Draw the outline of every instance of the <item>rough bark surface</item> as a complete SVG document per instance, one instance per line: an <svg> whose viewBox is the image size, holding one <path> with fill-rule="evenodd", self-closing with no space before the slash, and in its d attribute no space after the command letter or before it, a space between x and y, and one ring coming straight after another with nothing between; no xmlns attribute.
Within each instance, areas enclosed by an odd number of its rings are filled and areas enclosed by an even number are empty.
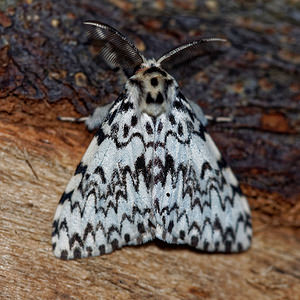
<svg viewBox="0 0 300 300"><path fill-rule="evenodd" d="M9 299L233 299L300 299L300 73L300 4L297 0L271 1L162 1L89 1L20 1L12 0L0 2L0 210L0 298ZM110 255L74 261L61 261L52 256L50 239L52 218L59 198L93 135L80 124L68 124L57 121L57 116L76 116L87 115L98 105L113 101L120 91L119 75L110 70L102 61L94 58L93 48L88 42L81 23L89 18L111 24L128 36L147 57L157 57L180 43L204 36L227 37L230 45L219 56L203 56L176 76L185 95L200 104L206 113L216 116L234 116L234 123L212 124L207 128L240 180L253 212L254 234L253 246L250 251L237 255L208 255L182 247L172 247L156 242L139 247L127 247Z"/></svg>

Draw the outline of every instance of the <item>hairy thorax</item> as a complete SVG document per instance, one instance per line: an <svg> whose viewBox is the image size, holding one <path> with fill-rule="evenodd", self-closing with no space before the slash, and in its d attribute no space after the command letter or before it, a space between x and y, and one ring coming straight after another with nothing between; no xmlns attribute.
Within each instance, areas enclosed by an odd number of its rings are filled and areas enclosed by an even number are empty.
<svg viewBox="0 0 300 300"><path fill-rule="evenodd" d="M129 89L136 93L137 93L137 99L139 107L142 112L146 113L151 116L157 117L159 115L168 111L171 102L174 98L176 93L176 87L177 85L175 79L171 76L165 71L159 67L154 65L150 65L150 66L139 69L136 74L129 79Z"/></svg>

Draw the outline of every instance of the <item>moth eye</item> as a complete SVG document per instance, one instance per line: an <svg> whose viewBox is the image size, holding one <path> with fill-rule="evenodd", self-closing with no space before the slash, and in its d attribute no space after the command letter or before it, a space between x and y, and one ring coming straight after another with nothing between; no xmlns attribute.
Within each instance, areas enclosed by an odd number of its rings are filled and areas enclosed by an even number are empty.
<svg viewBox="0 0 300 300"><path fill-rule="evenodd" d="M158 85L158 80L155 76L154 78L151 78L151 84L154 88L155 87Z"/></svg>

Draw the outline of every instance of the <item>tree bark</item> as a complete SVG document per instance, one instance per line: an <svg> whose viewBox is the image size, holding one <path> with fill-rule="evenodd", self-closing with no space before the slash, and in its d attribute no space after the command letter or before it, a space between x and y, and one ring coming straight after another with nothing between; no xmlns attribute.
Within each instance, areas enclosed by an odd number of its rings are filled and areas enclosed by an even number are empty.
<svg viewBox="0 0 300 300"><path fill-rule="evenodd" d="M299 5L292 1L245 2L235 1L207 1L200 4L196 1L155 1L151 2L129 1L25 1L1 2L0 7L0 127L0 299L145 299L299 299L300 283L300 232L300 86L299 82L300 56L296 48L299 44ZM185 95L201 105L206 114L217 116L233 116L235 122L220 124L210 124L208 130L237 176L252 208L254 232L252 249L242 254L228 255L199 253L186 247L170 246L156 241L139 247L127 247L104 256L73 261L62 261L54 257L51 250L51 225L57 202L92 137L82 124L63 123L57 120L58 116L80 116L89 114L96 106L115 100L121 88L119 75L111 70L100 59L94 59L93 48L88 42L81 22L88 18L111 24L130 38L147 57L158 57L176 45L204 36L227 37L230 45L218 55L202 57L181 71L174 73Z"/></svg>

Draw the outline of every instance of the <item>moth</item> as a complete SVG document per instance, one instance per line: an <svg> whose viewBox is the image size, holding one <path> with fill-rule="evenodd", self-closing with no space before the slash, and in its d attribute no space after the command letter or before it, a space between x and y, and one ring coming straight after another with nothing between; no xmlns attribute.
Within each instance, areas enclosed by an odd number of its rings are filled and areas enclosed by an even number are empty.
<svg viewBox="0 0 300 300"><path fill-rule="evenodd" d="M225 40L215 38L198 40L175 48L158 59L146 59L128 39L114 28L100 22L86 21L86 25L92 38L99 42L102 57L113 67L121 68L128 77L123 91L113 103L96 109L86 122L89 129L98 129L93 139L66 188L58 204L53 223L52 240L54 255L62 259L73 259L106 254L126 245L140 245L156 238L171 244L185 244L206 252L239 252L250 248L252 235L251 215L247 200L240 189L238 181L222 156L205 128L207 121L200 107L182 94L176 81L168 72L174 65L199 56L207 43L219 43Z"/></svg>

